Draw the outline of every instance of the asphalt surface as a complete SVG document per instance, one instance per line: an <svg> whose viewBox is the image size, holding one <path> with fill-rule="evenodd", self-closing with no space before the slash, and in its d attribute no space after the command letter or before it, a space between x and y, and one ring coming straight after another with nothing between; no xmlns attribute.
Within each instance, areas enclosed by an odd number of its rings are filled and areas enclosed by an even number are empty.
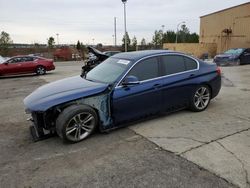
<svg viewBox="0 0 250 188"><path fill-rule="evenodd" d="M56 70L44 76L38 76L30 75L14 77L0 78L0 163L0 187L104 187L193 187L236 187L223 179L176 154L164 150L159 147L147 139L128 128L123 128L112 132L108 134L103 134L97 133L85 141L75 144L64 144L59 137L53 137L36 143L32 142L28 128L29 123L26 120L27 116L24 111L23 98L28 95L31 91L48 82L74 75L79 75L81 64L75 62L57 63Z"/></svg>

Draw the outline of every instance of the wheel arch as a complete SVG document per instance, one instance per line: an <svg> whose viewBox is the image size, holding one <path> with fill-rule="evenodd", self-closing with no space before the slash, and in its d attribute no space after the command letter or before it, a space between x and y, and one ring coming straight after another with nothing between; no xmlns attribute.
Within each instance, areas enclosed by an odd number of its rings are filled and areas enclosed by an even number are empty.
<svg viewBox="0 0 250 188"><path fill-rule="evenodd" d="M208 83L204 83L204 85L205 85L209 88L211 96L212 99L213 94L213 90L211 85Z"/></svg>
<svg viewBox="0 0 250 188"><path fill-rule="evenodd" d="M107 94L103 94L101 95L93 96L85 98L82 98L72 101L57 105L57 106L51 108L49 109L53 109L54 117L55 121L56 120L61 112L70 106L75 105L85 105L93 109L96 113L99 121L98 126L101 129L105 129L113 123L110 112L110 106L109 95Z"/></svg>

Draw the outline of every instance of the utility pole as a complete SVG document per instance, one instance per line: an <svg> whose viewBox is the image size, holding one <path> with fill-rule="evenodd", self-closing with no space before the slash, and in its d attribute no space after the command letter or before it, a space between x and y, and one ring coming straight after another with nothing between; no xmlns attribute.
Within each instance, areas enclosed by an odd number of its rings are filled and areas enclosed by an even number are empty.
<svg viewBox="0 0 250 188"><path fill-rule="evenodd" d="M57 34L57 44L59 47L59 34L57 32L56 36Z"/></svg>
<svg viewBox="0 0 250 188"><path fill-rule="evenodd" d="M116 31L117 33L116 28L116 17L114 17L114 44L116 48L117 44L117 34Z"/></svg>
<svg viewBox="0 0 250 188"><path fill-rule="evenodd" d="M127 34L126 21L126 4L127 0L122 0L122 1L124 5L124 22L125 36L125 52L127 52Z"/></svg>

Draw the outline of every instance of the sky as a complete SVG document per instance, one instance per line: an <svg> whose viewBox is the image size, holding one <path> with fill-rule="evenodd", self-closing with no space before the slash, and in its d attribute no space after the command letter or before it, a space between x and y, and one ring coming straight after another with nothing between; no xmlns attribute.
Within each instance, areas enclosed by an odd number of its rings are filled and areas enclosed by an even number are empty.
<svg viewBox="0 0 250 188"><path fill-rule="evenodd" d="M117 17L117 43L121 44L122 37L124 33L123 6L121 0L0 0L0 32L4 31L10 34L10 36L14 43L47 43L47 39L51 36L57 41L57 33L58 35L59 44L74 44L79 40L85 44L94 44L101 43L105 45L110 45L114 44L114 17ZM126 4L127 16L127 30L131 39L135 35L139 43L143 37L147 42L151 42L154 31L162 29L167 30L176 30L177 24L184 21L191 32L199 33L199 17L226 8L248 2L244 0L153 0L128 0Z"/></svg>

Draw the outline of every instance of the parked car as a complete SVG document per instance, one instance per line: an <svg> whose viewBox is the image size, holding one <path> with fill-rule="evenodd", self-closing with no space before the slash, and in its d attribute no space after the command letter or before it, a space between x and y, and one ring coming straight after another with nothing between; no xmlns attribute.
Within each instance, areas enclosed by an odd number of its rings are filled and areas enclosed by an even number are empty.
<svg viewBox="0 0 250 188"><path fill-rule="evenodd" d="M230 49L226 51L222 54L216 55L214 58L214 62L219 66L239 65L250 64L250 48L233 48L235 49Z"/></svg>
<svg viewBox="0 0 250 188"><path fill-rule="evenodd" d="M92 47L88 46L87 48L89 52L88 59L84 62L84 66L82 68L82 75L86 74L88 72L96 66L105 60L110 56L108 55L107 55Z"/></svg>
<svg viewBox="0 0 250 188"><path fill-rule="evenodd" d="M102 53L104 53L104 54L109 56L109 57L122 52L118 51L106 51Z"/></svg>
<svg viewBox="0 0 250 188"><path fill-rule="evenodd" d="M39 57L31 56L15 56L17 57L13 57L5 61L0 64L0 75L11 75L29 73L35 73L39 75L42 75L46 73L46 71L50 71L55 69L55 67L53 63L53 60Z"/></svg>
<svg viewBox="0 0 250 188"><path fill-rule="evenodd" d="M165 111L169 112L187 108L193 111L198 112L205 110L208 107L210 100L217 96L221 87L221 73L220 68L213 64L206 63L193 57L180 53L163 50L152 50L148 51L140 51L136 52L120 53L107 59L89 72L83 77L77 76L68 78L54 82L41 87L36 90L24 99L25 108L27 113L31 113L32 121L31 131L35 140L42 139L48 132L52 133L56 132L63 140L73 142L78 142L86 138L97 129L103 132L123 126L125 123Z"/></svg>

